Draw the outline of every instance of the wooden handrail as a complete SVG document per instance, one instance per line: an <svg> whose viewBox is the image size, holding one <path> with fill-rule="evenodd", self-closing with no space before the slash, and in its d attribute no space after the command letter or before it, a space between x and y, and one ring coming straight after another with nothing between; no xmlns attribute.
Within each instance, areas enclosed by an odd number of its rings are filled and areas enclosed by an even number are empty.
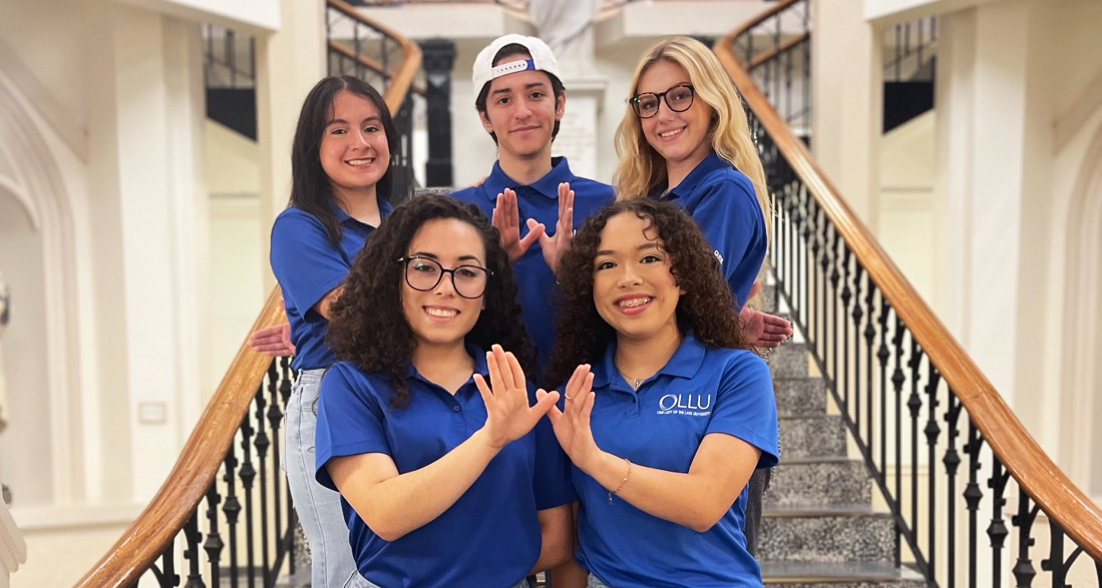
<svg viewBox="0 0 1102 588"><path fill-rule="evenodd" d="M76 584L77 588L111 588L134 585L140 577L168 547L183 527L210 487L273 359L255 352L245 340L196 425L169 475L148 506L101 560ZM391 37L402 46L403 60L392 76L383 96L390 111L396 115L404 102L421 63L422 52L416 44L386 27L367 19L342 0L327 0L329 5ZM275 286L249 332L287 322L280 289Z"/></svg>
<svg viewBox="0 0 1102 588"><path fill-rule="evenodd" d="M109 551L75 586L82 588L120 587L133 585L164 551L186 522L210 486L268 368L271 358L253 351L246 341L242 345L234 360L190 436L173 469L156 495L139 517ZM281 297L278 288L272 292L250 331L279 324L286 321Z"/></svg>
<svg viewBox="0 0 1102 588"><path fill-rule="evenodd" d="M962 403L994 453L1022 488L1039 506L1054 521L1094 559L1102 562L1102 512L1056 465L1027 431L993 386L936 316L882 248L865 225L858 219L820 169L803 142L796 138L731 49L735 37L799 0L786 0L752 21L739 27L717 42L715 52L745 100L795 172L800 178L893 308Z"/></svg>

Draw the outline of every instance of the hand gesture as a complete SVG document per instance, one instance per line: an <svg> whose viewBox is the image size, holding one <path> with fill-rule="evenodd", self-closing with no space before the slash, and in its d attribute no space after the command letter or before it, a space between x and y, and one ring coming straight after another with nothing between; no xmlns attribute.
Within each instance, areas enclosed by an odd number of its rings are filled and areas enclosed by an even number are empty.
<svg viewBox="0 0 1102 588"><path fill-rule="evenodd" d="M527 434L558 400L558 392L544 393L535 406L529 407L526 380L519 362L511 352L505 352L500 345L494 345L491 351L486 353L490 380L489 385L480 373L473 376L487 410L487 418L484 429L493 447L499 448Z"/></svg>
<svg viewBox="0 0 1102 588"><path fill-rule="evenodd" d="M588 364L584 364L577 367L565 387L565 403L564 410L560 411L557 406L552 406L548 413L556 437L567 456L581 469L586 470L588 464L599 454L599 450L593 438L590 421L596 395L592 392L593 375ZM539 389L537 399L541 402L555 392L546 393Z"/></svg>
<svg viewBox="0 0 1102 588"><path fill-rule="evenodd" d="M558 219L555 226L555 233L552 237L547 235L546 230L542 230L539 240L544 258L553 273L557 272L557 268L563 254L567 248L573 235L573 210L575 193L570 188L569 183L563 182L558 185ZM535 223L534 219L528 219L528 225L531 232Z"/></svg>
<svg viewBox="0 0 1102 588"><path fill-rule="evenodd" d="M280 325L259 329L250 335L248 342L251 347L258 352L273 357L287 357L295 355L296 349L290 339L290 327L287 322Z"/></svg>
<svg viewBox="0 0 1102 588"><path fill-rule="evenodd" d="M529 232L524 238L520 238L519 210L515 191L507 188L503 192L498 194L491 218L491 223L500 233L501 244L508 254L510 261L514 263L524 255L534 243L544 235L544 226L530 219L528 223Z"/></svg>
<svg viewBox="0 0 1102 588"><path fill-rule="evenodd" d="M790 322L783 318L755 310L745 305L739 315L743 326L748 336L750 344L756 347L761 347L773 349L778 347L792 336L793 330Z"/></svg>

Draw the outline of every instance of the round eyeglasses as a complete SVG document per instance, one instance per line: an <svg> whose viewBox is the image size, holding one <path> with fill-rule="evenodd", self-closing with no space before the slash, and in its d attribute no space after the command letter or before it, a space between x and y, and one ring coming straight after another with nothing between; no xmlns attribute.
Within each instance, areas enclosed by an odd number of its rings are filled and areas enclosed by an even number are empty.
<svg viewBox="0 0 1102 588"><path fill-rule="evenodd" d="M695 93L694 87L688 84L675 86L662 93L640 93L628 100L637 116L641 118L650 118L657 114L660 106L660 101L664 99L668 107L675 112L682 112L687 110L692 106Z"/></svg>
<svg viewBox="0 0 1102 588"><path fill-rule="evenodd" d="M488 269L475 265L461 265L451 269L446 269L437 261L431 258L419 256L401 257L398 261L405 264L404 274L406 283L415 290L422 291L433 291L440 283L445 273L450 275L455 292L462 298L473 299L481 297L485 291L489 276L494 273Z"/></svg>

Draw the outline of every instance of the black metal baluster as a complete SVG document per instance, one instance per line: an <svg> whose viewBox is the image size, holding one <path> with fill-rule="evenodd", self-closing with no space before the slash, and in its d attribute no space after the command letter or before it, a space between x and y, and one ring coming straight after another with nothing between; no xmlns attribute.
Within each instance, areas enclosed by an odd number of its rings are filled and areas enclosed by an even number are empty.
<svg viewBox="0 0 1102 588"><path fill-rule="evenodd" d="M235 445L232 441L224 459L225 472L222 478L226 484L226 495L222 509L226 519L228 538L230 567L229 565L230 583L233 587L238 585L239 571L237 532L241 507L236 490L236 478L235 471L238 462L235 453Z"/></svg>
<svg viewBox="0 0 1102 588"><path fill-rule="evenodd" d="M175 536L169 541L168 545L161 555L161 567L158 567L155 562L149 569L153 573L155 581L162 588L174 588L180 585L180 578L175 572L174 568L175 556Z"/></svg>
<svg viewBox="0 0 1102 588"><path fill-rule="evenodd" d="M1011 517L1012 524L1018 528L1018 556L1012 572L1016 579L1018 588L1029 588L1036 573L1030 557L1030 548L1035 544L1035 540L1032 536L1032 528L1037 514L1040 510L1039 504L1030 508L1031 500L1024 489L1019 488L1019 503L1018 514Z"/></svg>
<svg viewBox="0 0 1102 588"><path fill-rule="evenodd" d="M954 588L956 577L956 507L957 503L956 488L956 476L961 459L956 447L956 441L959 434L958 422L962 409L962 403L950 387L947 397L948 408L945 414L945 420L948 426L947 440L948 446L943 459L947 475L946 493L947 515L946 523L947 533L947 588Z"/></svg>
<svg viewBox="0 0 1102 588"><path fill-rule="evenodd" d="M911 449L911 501L912 511L910 519L912 525L911 532L911 543L917 546L918 539L917 528L919 501L918 479L919 457L919 429L918 420L922 402L918 392L920 377L919 370L922 358L923 352L917 341L912 336L911 340L912 346L909 364L911 371L911 392L907 403L910 413Z"/></svg>
<svg viewBox="0 0 1102 588"><path fill-rule="evenodd" d="M841 278L843 287L841 292L842 310L838 320L842 327L842 344L841 349L842 363L840 376L843 406L842 410L845 415L850 416L850 405L849 350L851 344L849 336L849 325L850 303L852 299L852 293L850 288L849 271L851 252L847 244L843 242L842 247L842 274Z"/></svg>
<svg viewBox="0 0 1102 588"><path fill-rule="evenodd" d="M896 527L894 562L897 567L901 563L902 509L902 424L903 386L905 378L902 366L902 359L905 352L903 342L905 331L902 319L896 314L893 344L896 350L895 357L895 367L893 372L892 381L895 397L894 431L895 461L895 493L893 498L897 506L898 513Z"/></svg>
<svg viewBox="0 0 1102 588"><path fill-rule="evenodd" d="M968 551L968 588L977 588L978 560L978 525L979 505L983 497L983 493L978 482L978 477L982 464L979 456L982 445L982 440L974 422L969 418L968 429L968 440L965 451L969 458L969 480L963 494L966 501L966 507L969 512Z"/></svg>
<svg viewBox="0 0 1102 588"><path fill-rule="evenodd" d="M186 546L184 553L184 557L189 561L188 565L189 573L185 588L206 588L200 572L199 551L199 544L202 539L202 535L198 528L198 515L197 511L193 511L184 527L183 532L185 536Z"/></svg>
<svg viewBox="0 0 1102 588"><path fill-rule="evenodd" d="M255 588L255 532L253 512L253 485L256 475L256 469L252 462L252 439L254 430L247 410L241 428L242 463L238 474L242 484L242 489L245 499L246 566L246 573L249 588ZM261 386L257 391L258 396L264 393Z"/></svg>
<svg viewBox="0 0 1102 588"><path fill-rule="evenodd" d="M254 399L255 407L255 417L257 429L253 444L256 450L256 460L259 465L259 478L257 487L260 504L260 527L261 567L265 588L269 588L273 583L271 579L270 556L270 540L268 514L268 497L267 450L270 444L265 421L265 408L267 403L263 393L262 385ZM270 366L269 375L274 371Z"/></svg>
<svg viewBox="0 0 1102 588"><path fill-rule="evenodd" d="M868 460L874 463L874 396L873 375L875 367L873 360L873 346L875 341L876 331L874 318L876 287L870 272L866 272L866 286L867 292L865 300L867 309L864 334L866 345L865 357L866 377L865 385L866 401L866 444L868 451Z"/></svg>
<svg viewBox="0 0 1102 588"><path fill-rule="evenodd" d="M831 295L829 299L833 301L832 313L830 313L830 327L828 331L831 335L832 342L831 349L831 366L830 381L837 397L841 395L838 389L838 359L839 318L843 314L839 309L840 300L837 295L839 291L838 286L840 275L837 262L839 258L837 251L838 236L836 227L830 224L830 244L828 258L831 268Z"/></svg>
<svg viewBox="0 0 1102 588"><path fill-rule="evenodd" d="M861 323L864 317L864 312L861 305L861 284L864 268L855 257L854 262L856 273L854 277L853 308L851 315L854 330L853 353L853 379L852 386L853 408L853 429L859 445L865 445L860 438L862 411L860 383L860 369L861 365L860 350ZM851 387L848 369L849 364L847 361L847 377L846 388L848 394ZM847 353L850 346L846 345Z"/></svg>
<svg viewBox="0 0 1102 588"><path fill-rule="evenodd" d="M877 355L880 369L880 383L879 387L880 411L879 421L880 425L880 469L879 473L881 485L885 487L887 482L886 475L888 465L887 456L887 440L888 420L887 407L888 401L887 364L891 355L887 344L889 336L888 329L888 319L891 308L885 296L882 293L880 297L881 307L879 318L880 334L880 344Z"/></svg>
<svg viewBox="0 0 1102 588"><path fill-rule="evenodd" d="M997 456L992 453L992 474L988 481L988 487L992 489L992 518L988 528L987 533L991 541L992 553L992 586L1001 587L1002 565L1002 551L1008 531L1002 513L1002 509L1006 502L1004 495L1006 483L1010 473L1003 471L1003 466Z"/></svg>
<svg viewBox="0 0 1102 588"><path fill-rule="evenodd" d="M940 402L937 396L940 380L940 372L928 358L928 370L929 380L926 386L927 398L927 421L924 430L928 452L927 456L930 474L928 478L928 533L929 540L928 549L929 577L933 578L936 571L937 538L936 527L937 514L936 510L937 482L936 469L937 457L936 453L938 440L941 430L937 420L936 412Z"/></svg>
<svg viewBox="0 0 1102 588"><path fill-rule="evenodd" d="M210 566L211 583L212 587L220 587L220 557L224 545L218 529L218 508L221 498L217 491L217 478L211 482L206 495L208 527L207 537L204 546Z"/></svg>
<svg viewBox="0 0 1102 588"><path fill-rule="evenodd" d="M268 374L269 382L269 398L266 416L271 434L271 492L273 507L270 518L273 522L274 532L275 558L273 567L268 569L270 577L273 584L277 575L282 561L283 545L282 540L283 536L282 499L279 480L282 478L280 464L280 450L279 433L282 420L282 413L279 402L280 397L278 360L273 359L269 366Z"/></svg>

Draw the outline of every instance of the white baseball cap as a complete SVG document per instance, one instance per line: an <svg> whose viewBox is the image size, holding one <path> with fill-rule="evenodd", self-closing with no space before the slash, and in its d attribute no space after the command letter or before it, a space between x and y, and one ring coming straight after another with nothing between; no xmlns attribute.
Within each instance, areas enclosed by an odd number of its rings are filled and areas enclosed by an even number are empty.
<svg viewBox="0 0 1102 588"><path fill-rule="evenodd" d="M543 71L561 80L556 58L547 44L539 38L515 34L507 34L496 39L479 53L474 62L472 78L476 100L485 85L494 79L506 75L526 71ZM493 66L494 57L504 47L511 44L517 44L525 47L531 58L526 60L520 59Z"/></svg>

